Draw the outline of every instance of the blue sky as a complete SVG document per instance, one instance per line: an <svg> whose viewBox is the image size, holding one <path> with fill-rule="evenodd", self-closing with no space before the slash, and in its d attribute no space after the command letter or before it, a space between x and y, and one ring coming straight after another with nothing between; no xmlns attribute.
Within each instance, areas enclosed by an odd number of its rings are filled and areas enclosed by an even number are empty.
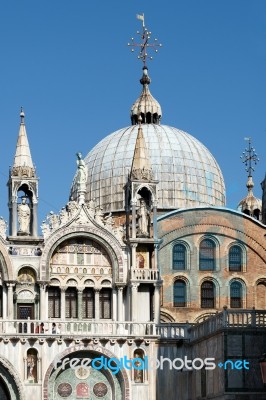
<svg viewBox="0 0 266 400"><path fill-rule="evenodd" d="M235 0L137 1L121 0L92 2L88 0L8 0L1 3L0 20L1 70L0 79L1 140L0 153L0 214L8 219L7 188L8 170L13 161L18 131L20 105L25 109L27 131L33 159L40 179L39 190L39 225L49 211L58 212L68 199L70 186L76 169L75 154L79 150L85 156L96 143L111 132L130 124L129 109L140 93L141 64L127 46L128 41L141 26L135 14L144 12L146 25L164 46L149 65L149 73L152 79L151 92L164 109L162 123L185 130L204 143L216 158L223 172L227 189L227 206L234 208L246 192L245 184L247 176L239 158L246 145L244 137L251 136L260 159L254 175L256 195L261 196L260 183L266 171L266 4L265 0Z"/></svg>

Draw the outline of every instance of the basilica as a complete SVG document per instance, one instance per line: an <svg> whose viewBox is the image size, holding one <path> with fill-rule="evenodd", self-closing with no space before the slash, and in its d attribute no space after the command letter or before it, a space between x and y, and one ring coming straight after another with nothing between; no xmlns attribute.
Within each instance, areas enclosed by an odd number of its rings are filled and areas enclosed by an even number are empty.
<svg viewBox="0 0 266 400"><path fill-rule="evenodd" d="M226 208L224 179L218 163L206 147L190 134L162 123L162 107L150 92L150 78L146 61L147 42L150 38L143 23L143 42L140 55L144 64L140 81L141 93L130 109L131 125L108 135L84 156L77 154L77 169L71 187L67 204L63 204L60 212L50 212L39 228L38 217L38 175L32 159L26 131L25 114L21 109L18 137L13 164L9 171L8 190L9 222L0 217L0 255L1 275L0 298L0 400L73 400L77 399L130 400L205 400L266 400L259 360L266 349L266 178L262 183L263 199L254 197L251 163L255 156L250 142L245 157L248 167L247 193L235 210Z"/></svg>

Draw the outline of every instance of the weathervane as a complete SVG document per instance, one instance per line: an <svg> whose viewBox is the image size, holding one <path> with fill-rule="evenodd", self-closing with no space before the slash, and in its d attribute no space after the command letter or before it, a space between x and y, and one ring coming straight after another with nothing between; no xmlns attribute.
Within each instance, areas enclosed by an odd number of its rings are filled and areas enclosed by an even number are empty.
<svg viewBox="0 0 266 400"><path fill-rule="evenodd" d="M253 161L255 165L256 165L259 160L259 159L255 151L255 148L251 146L251 138L249 137L244 139L248 141L248 148L246 148L241 157L243 163L245 163L246 168L245 168L248 173L248 176L251 177L252 175L252 171L256 170L255 169L252 165Z"/></svg>
<svg viewBox="0 0 266 400"><path fill-rule="evenodd" d="M128 43L128 46L132 46L131 52L135 51L134 47L140 47L139 56L138 54L138 59L141 59L144 65L145 68L146 66L146 60L148 59L152 60L154 58L148 54L148 48L153 48L153 49L157 54L158 50L156 47L162 47L162 44L159 44L157 39L155 37L154 42L155 43L149 43L150 37L151 39L151 34L145 26L144 19L144 14L140 15L138 14L136 15L137 19L138 19L142 21L142 32L138 31L137 30L137 34L141 35L141 39L142 41L143 42L139 43L134 42L134 38L132 36L131 41L131 43Z"/></svg>

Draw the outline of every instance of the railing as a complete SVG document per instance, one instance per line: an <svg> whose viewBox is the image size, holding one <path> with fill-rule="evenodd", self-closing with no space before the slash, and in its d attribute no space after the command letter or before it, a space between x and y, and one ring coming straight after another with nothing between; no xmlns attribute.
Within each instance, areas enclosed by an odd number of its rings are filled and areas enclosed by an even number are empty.
<svg viewBox="0 0 266 400"><path fill-rule="evenodd" d="M266 310L240 310L236 311L226 309L222 312L215 315L207 319L201 323L193 325L190 330L190 339L195 340L205 336L209 335L222 329L239 328L266 328Z"/></svg>
<svg viewBox="0 0 266 400"><path fill-rule="evenodd" d="M131 276L130 276L132 280L136 280L149 281L154 280L154 281L159 279L159 271L154 269L148 269L142 268L144 269L132 269L131 272Z"/></svg>
<svg viewBox="0 0 266 400"><path fill-rule="evenodd" d="M188 329L190 325L188 324L168 323L161 323L156 326L157 335L161 337L159 338L166 339L189 339L188 330Z"/></svg>
<svg viewBox="0 0 266 400"><path fill-rule="evenodd" d="M47 335L57 334L58 335L69 335L92 336L90 337L101 336L157 336L156 327L155 323L151 322L146 323L142 322L124 322L102 321L43 321L43 326L41 326L41 321L33 320L9 320L0 322L0 335L11 334L34 335L38 335L42 334ZM53 334L53 323L56 323L55 332Z"/></svg>

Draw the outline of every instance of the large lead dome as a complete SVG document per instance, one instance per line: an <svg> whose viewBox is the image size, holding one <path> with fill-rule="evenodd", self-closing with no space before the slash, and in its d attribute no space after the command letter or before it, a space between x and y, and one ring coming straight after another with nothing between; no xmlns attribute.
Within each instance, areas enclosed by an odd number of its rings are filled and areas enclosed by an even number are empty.
<svg viewBox="0 0 266 400"><path fill-rule="evenodd" d="M220 169L215 159L205 146L189 134L175 128L163 125L149 124L143 124L142 129L154 175L159 182L158 187L158 208L166 210L187 207L191 207L208 205L213 206L225 206L225 190L223 177ZM125 210L125 187L132 164L138 130L138 126L134 125L117 131L106 137L91 150L84 160L88 168L87 191L87 200L95 199L96 204L102 206L104 211L112 211Z"/></svg>
<svg viewBox="0 0 266 400"><path fill-rule="evenodd" d="M150 80L146 66L143 67L143 75L140 81L143 86L142 94L134 103L131 108L131 118L132 126L118 130L105 138L90 151L84 160L87 168L86 201L95 200L96 205L102 207L104 212L111 211L125 211L125 187L128 181L132 165L138 130L137 124L141 121L143 134L149 159L155 179L159 181L158 186L158 209L165 210L202 206L225 206L225 188L222 173L215 159L205 146L192 136L185 132L169 126L159 125L162 113L160 105L149 91ZM76 200L77 194L75 179L71 191L71 196Z"/></svg>

